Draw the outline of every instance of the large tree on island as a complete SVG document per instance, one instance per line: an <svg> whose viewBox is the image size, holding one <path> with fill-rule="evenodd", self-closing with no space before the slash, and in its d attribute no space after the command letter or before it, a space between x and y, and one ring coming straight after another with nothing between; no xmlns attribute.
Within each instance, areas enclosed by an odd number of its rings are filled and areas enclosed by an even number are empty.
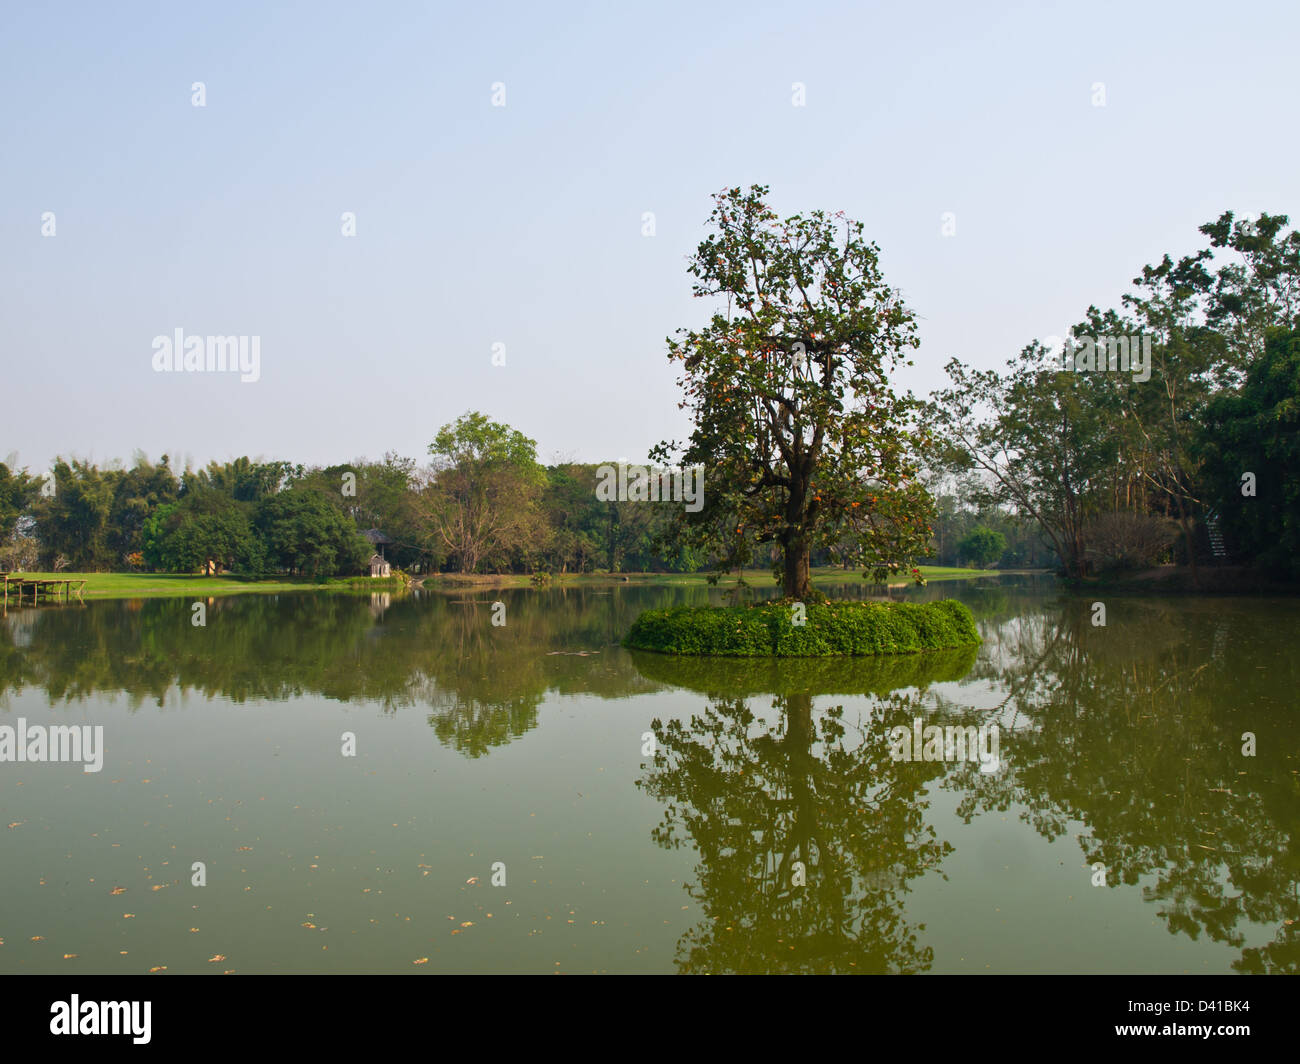
<svg viewBox="0 0 1300 1064"><path fill-rule="evenodd" d="M818 211L781 220L765 203L766 185L718 192L709 221L711 231L690 260L694 296L717 300L717 309L703 330L682 330L668 341L670 359L682 363L683 408L689 408L694 426L688 445L662 442L652 455L657 460L704 466L704 504L699 513L680 512L674 532L715 559L718 570L736 569L752 561L756 545L777 543L783 556L773 569L789 598L811 599L810 552L828 546L841 561L861 564L877 581L909 564L928 544L932 502L916 479L919 452L929 437L918 421L919 401L894 392L888 376L916 345L914 314L882 277L878 246L863 239L863 223Z"/></svg>

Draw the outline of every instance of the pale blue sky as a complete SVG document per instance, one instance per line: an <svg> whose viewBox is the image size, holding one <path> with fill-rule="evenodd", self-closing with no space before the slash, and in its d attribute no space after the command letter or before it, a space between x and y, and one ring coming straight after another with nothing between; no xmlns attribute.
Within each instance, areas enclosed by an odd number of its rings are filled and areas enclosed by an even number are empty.
<svg viewBox="0 0 1300 1064"><path fill-rule="evenodd" d="M1199 246L1197 226L1224 211L1300 213L1300 151L1294 131L1300 6L1280 3L970 3L260 4L48 3L0 6L0 309L5 401L0 450L39 470L56 454L128 459L134 449L202 462L244 454L323 464L394 450L422 459L437 428L472 407L535 437L542 459L641 458L658 439L686 434L663 337L705 316L683 267L721 186L768 183L777 210L844 209L882 248L885 273L922 315L922 346L904 384L928 392L953 354L982 366L999 364L1035 336L1063 333L1091 303L1113 305L1143 264ZM261 381L151 371L152 339L180 327L188 333L261 336ZM341 212L357 213L357 237L340 235ZM940 236L942 212L956 212L956 237ZM206 83L207 107L191 106L192 82ZM505 82L507 106L491 107L491 85ZM44 211L55 212L57 236L41 236ZM641 236L643 211L655 212L656 236ZM806 84L806 107L791 106L794 81ZM491 366L494 342L506 344L506 366ZM1093 83L1104 82L1107 106L1093 107Z"/></svg>

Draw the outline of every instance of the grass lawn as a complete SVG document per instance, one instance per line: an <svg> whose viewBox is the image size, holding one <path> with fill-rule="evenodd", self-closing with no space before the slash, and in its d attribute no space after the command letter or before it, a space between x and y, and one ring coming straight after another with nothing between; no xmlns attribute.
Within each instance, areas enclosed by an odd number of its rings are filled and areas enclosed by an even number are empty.
<svg viewBox="0 0 1300 1064"><path fill-rule="evenodd" d="M553 575L553 586L622 583L662 586L683 585L703 585L707 583L707 573L601 573ZM531 587L531 578L524 574L474 574L470 576L454 573L426 576L424 586L431 588L442 586ZM922 576L927 580L963 579L997 574L997 570L982 570L921 565ZM814 568L812 579L814 584L838 584L863 582L861 569L845 570L839 567ZM770 569L745 570L744 577L748 584L758 587L775 586ZM735 574L727 574L720 579L719 586L730 587L736 583ZM905 586L911 582L896 576L890 579L891 586Z"/></svg>
<svg viewBox="0 0 1300 1064"><path fill-rule="evenodd" d="M331 590L393 590L397 582L381 581L365 582L355 578L337 578L319 582L282 576L256 580L226 575L217 576L135 573L63 573L10 574L35 578L86 580L83 597L100 599L183 596L224 596L233 594ZM557 575L552 586L625 584L668 585L704 585L708 579L705 573L685 574L640 573L612 574L598 573ZM427 577L427 588L470 585L488 587L532 587L528 574L477 574L467 577L452 573ZM956 579L992 575L996 571L921 566L922 575L928 580ZM814 584L861 582L861 572L826 566L813 571ZM745 571L745 581L755 586L770 586L773 582L769 569ZM733 574L721 579L720 586L731 586L736 582ZM908 582L895 578L890 582L896 587Z"/></svg>
<svg viewBox="0 0 1300 1064"><path fill-rule="evenodd" d="M231 576L209 576L177 574L119 573L46 573L25 572L11 575L41 579L70 579L87 581L82 593L83 598L122 598L188 596L222 596L244 593L263 593L318 590L346 590L349 586L345 580L333 580L321 583L308 580L284 577L262 580L246 580ZM377 588L390 589L388 582L375 581ZM30 590L24 597L30 602ZM10 598L16 594L11 587Z"/></svg>

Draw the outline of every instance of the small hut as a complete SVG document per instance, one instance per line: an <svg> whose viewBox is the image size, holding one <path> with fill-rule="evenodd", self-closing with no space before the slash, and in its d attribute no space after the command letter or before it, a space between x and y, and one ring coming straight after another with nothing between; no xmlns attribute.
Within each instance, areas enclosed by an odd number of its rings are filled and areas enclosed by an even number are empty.
<svg viewBox="0 0 1300 1064"><path fill-rule="evenodd" d="M369 563L369 570L371 578L386 578L391 576L391 566L384 556L384 547L394 542L377 528L372 528L363 534L371 544L377 548L376 553L372 554Z"/></svg>

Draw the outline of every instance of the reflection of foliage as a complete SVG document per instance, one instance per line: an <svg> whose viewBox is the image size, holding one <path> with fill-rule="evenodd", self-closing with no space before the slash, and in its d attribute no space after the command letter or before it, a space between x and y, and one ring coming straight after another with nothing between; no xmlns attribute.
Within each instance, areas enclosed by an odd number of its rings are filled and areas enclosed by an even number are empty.
<svg viewBox="0 0 1300 1064"><path fill-rule="evenodd" d="M431 706L430 722L441 740L473 757L535 728L538 709L549 690L618 698L654 688L612 644L641 609L664 599L664 589L638 589L617 594L563 590L551 592L499 591L482 600L340 593L234 597L207 601L207 626L193 627L189 601L170 599L95 602L84 608L11 610L0 624L0 694L30 686L42 687L51 701L81 701L100 691L125 692L135 705L148 698L162 705L191 690L236 701L279 700L313 694L340 701L375 702L389 710L418 705ZM490 606L495 597L507 604L508 626L492 628Z"/></svg>
<svg viewBox="0 0 1300 1064"><path fill-rule="evenodd" d="M794 693L837 694L887 693L899 688L962 679L976 662L976 646L922 654L856 658L750 659L679 657L635 650L631 657L643 675L658 682L686 688L715 697L772 693L783 695Z"/></svg>
<svg viewBox="0 0 1300 1064"><path fill-rule="evenodd" d="M678 720L652 724L658 749L641 787L668 806L652 837L667 849L690 843L699 852L698 882L687 887L707 918L679 941L678 969L683 972L918 972L930 968L933 949L917 945L917 927L904 920L902 897L910 880L936 867L951 849L924 821L924 784L944 769L941 763L892 761L887 740L889 727L909 719L916 703L905 697L884 703L884 712L848 743L842 706L814 716L811 695L791 693L774 699L778 720L770 727L752 712L743 698L715 698L687 725ZM807 885L794 886L794 861L803 863Z"/></svg>
<svg viewBox="0 0 1300 1064"><path fill-rule="evenodd" d="M1111 604L1106 627L1092 626L1090 604L1076 599L1028 612L996 629L986 628L981 660L972 675L1006 689L1003 705L985 713L1015 726L1003 741L1005 772L973 781L958 810L964 816L1020 803L1024 818L1049 840L1065 833L1072 821L1087 825L1079 840L1086 861L1104 863L1110 886L1134 885L1147 876L1143 897L1159 904L1169 930L1243 948L1235 967L1244 971L1300 971L1294 920L1300 917L1300 856L1296 844L1300 790L1293 767L1294 727L1277 692L1292 692L1300 681L1298 662L1253 651L1275 645L1281 605L1192 599L1172 603L1127 599ZM1276 941L1262 948L1246 948L1241 921L1278 926ZM1258 736L1258 757L1241 756L1243 732Z"/></svg>

